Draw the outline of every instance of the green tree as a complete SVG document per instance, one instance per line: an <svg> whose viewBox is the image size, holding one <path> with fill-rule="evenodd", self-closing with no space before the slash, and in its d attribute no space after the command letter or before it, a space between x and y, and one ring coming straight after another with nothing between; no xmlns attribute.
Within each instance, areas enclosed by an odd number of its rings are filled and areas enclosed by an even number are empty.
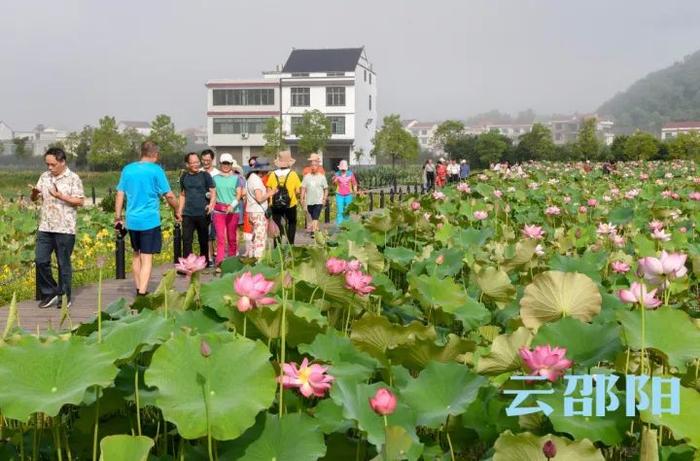
<svg viewBox="0 0 700 461"><path fill-rule="evenodd" d="M159 114L151 123L151 132L148 139L156 143L159 147L161 163L166 167L176 167L182 164L182 160L184 155L184 150L187 142L186 137L176 132L174 124L169 116L164 114Z"/></svg>
<svg viewBox="0 0 700 461"><path fill-rule="evenodd" d="M697 161L700 160L700 132L691 132L689 133L681 133L666 142L669 154L671 158L684 159L689 159Z"/></svg>
<svg viewBox="0 0 700 461"><path fill-rule="evenodd" d="M626 140L624 150L626 160L645 160L650 159L656 156L659 150L659 147L657 139L649 133L637 131Z"/></svg>
<svg viewBox="0 0 700 461"><path fill-rule="evenodd" d="M5 149L5 144L2 142L0 142L0 155L2 155L4 153Z"/></svg>
<svg viewBox="0 0 700 461"><path fill-rule="evenodd" d="M273 156L279 152L285 150L287 147L285 140L286 133L282 130L280 121L276 116L268 119L265 125L263 135L265 142L263 150L266 155Z"/></svg>
<svg viewBox="0 0 700 461"><path fill-rule="evenodd" d="M502 161L507 154L511 146L511 142L509 138L500 134L498 131L493 130L479 135L475 147L475 153L478 160L478 167L487 168L490 164Z"/></svg>
<svg viewBox="0 0 700 461"><path fill-rule="evenodd" d="M532 127L531 131L520 136L518 144L515 150L515 161L542 160L550 160L554 158L555 146L552 140L551 130L547 127L540 123L535 123Z"/></svg>
<svg viewBox="0 0 700 461"><path fill-rule="evenodd" d="M299 124L295 128L295 135L299 137L299 141L298 146L301 153L306 154L323 151L327 143L331 136L331 124L324 114L318 110L305 111Z"/></svg>
<svg viewBox="0 0 700 461"><path fill-rule="evenodd" d="M139 160L140 156L140 150L141 144L145 141L146 137L142 134L138 132L135 128L129 126L122 134L125 140L126 144L126 149L124 153L125 160L129 162Z"/></svg>
<svg viewBox="0 0 700 461"><path fill-rule="evenodd" d="M445 146L445 151L450 153L451 159L460 160L464 159L468 160L476 166L479 162L476 153L476 145L478 137L474 135L463 134L463 135L450 140Z"/></svg>
<svg viewBox="0 0 700 461"><path fill-rule="evenodd" d="M110 116L105 116L99 120L98 127L93 130L89 153L87 157L88 164L92 170L102 171L117 170L124 166L125 160L124 155L128 146L125 138L118 132L115 118Z"/></svg>
<svg viewBox="0 0 700 461"><path fill-rule="evenodd" d="M408 160L417 158L420 152L420 147L417 138L403 128L398 114L393 114L383 118L383 127L378 131L373 139L373 146L372 155L381 158L390 158L394 168L397 160Z"/></svg>
<svg viewBox="0 0 700 461"><path fill-rule="evenodd" d="M15 146L15 156L22 158L29 156L31 152L27 147L27 143L30 139L27 137L23 137L21 138L13 138L12 141Z"/></svg>
<svg viewBox="0 0 700 461"><path fill-rule="evenodd" d="M614 137L614 138L612 143L610 147L610 154L611 160L622 161L626 159L625 152L625 145L630 136L626 135L618 135Z"/></svg>
<svg viewBox="0 0 700 461"><path fill-rule="evenodd" d="M596 134L596 130L597 120L594 118L586 118L583 122L578 132L577 139L574 146L574 151L578 160L593 160L598 158L600 151L600 142Z"/></svg>
<svg viewBox="0 0 700 461"><path fill-rule="evenodd" d="M447 153L452 157L452 152L448 151L446 147L463 135L464 125L461 121L453 120L446 120L437 127L430 141L433 146L434 147Z"/></svg>

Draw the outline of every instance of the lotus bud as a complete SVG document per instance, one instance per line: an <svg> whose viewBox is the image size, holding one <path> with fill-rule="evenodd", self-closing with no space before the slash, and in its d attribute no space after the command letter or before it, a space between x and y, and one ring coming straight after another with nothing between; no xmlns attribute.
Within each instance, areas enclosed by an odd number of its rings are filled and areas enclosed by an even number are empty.
<svg viewBox="0 0 700 461"><path fill-rule="evenodd" d="M575 236L577 239L581 238L582 234L582 230L579 228L577 228L575 232Z"/></svg>
<svg viewBox="0 0 700 461"><path fill-rule="evenodd" d="M436 264L438 265L442 265L444 262L444 255L440 254L436 259Z"/></svg>
<svg viewBox="0 0 700 461"><path fill-rule="evenodd" d="M211 354L212 353L210 345L204 340L202 340L200 344L200 352L203 357L208 358Z"/></svg>
<svg viewBox="0 0 700 461"><path fill-rule="evenodd" d="M556 445L550 440L548 440L548 441L544 443L542 450L545 457L549 460L555 457L557 452Z"/></svg>
<svg viewBox="0 0 700 461"><path fill-rule="evenodd" d="M418 211L421 207L420 203L416 201L413 201L411 204L411 209L414 211Z"/></svg>

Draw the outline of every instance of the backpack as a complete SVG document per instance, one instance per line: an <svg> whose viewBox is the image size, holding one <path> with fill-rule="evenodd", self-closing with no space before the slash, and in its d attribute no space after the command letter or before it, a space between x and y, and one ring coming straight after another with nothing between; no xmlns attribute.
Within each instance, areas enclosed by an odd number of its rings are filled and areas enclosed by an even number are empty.
<svg viewBox="0 0 700 461"><path fill-rule="evenodd" d="M280 183L279 178L277 178L278 184L277 189L278 189L277 193L273 196L272 203L272 209L278 211L285 210L290 207L291 203L291 198L288 190L286 187L286 183L288 178L294 171L290 171L285 177L283 183Z"/></svg>

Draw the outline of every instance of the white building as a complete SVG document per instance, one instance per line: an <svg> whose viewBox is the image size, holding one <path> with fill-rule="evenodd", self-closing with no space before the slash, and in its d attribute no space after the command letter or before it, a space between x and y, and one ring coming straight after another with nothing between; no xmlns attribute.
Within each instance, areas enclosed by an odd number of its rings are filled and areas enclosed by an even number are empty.
<svg viewBox="0 0 700 461"><path fill-rule="evenodd" d="M682 133L700 132L700 121L684 121L680 122L671 122L667 123L662 127L661 134L661 139L664 140L672 138L677 136Z"/></svg>
<svg viewBox="0 0 700 461"><path fill-rule="evenodd" d="M262 135L266 121L273 116L279 118L288 143L298 159L298 139L294 134L294 130L306 111L317 109L330 119L332 135L322 155L324 166L327 170L335 168L338 162L344 159L353 164L374 164L374 159L370 154L377 121L376 99L377 95L376 75L366 56L364 48L293 50L281 70L263 73L263 79L251 80L211 80L207 82L208 94L208 144L219 152L230 152L238 161L245 164L251 155L260 155L265 143Z"/></svg>
<svg viewBox="0 0 700 461"><path fill-rule="evenodd" d="M614 123L610 120L601 118L594 114L591 115L573 116L569 119L553 120L549 122L554 143L558 145L574 142L577 140L579 130L583 125L584 120L591 118L596 118L596 136L606 145L611 145L614 139L613 127Z"/></svg>
<svg viewBox="0 0 700 461"><path fill-rule="evenodd" d="M532 124L487 124L484 128L484 132L496 131L502 135L507 137L515 143L519 141L520 136L530 132L532 129Z"/></svg>
<svg viewBox="0 0 700 461"><path fill-rule="evenodd" d="M406 120L402 122L404 128L417 138L420 146L421 150L428 151L435 154L435 149L432 144L432 138L439 125L435 122L421 122L414 119L412 120Z"/></svg>
<svg viewBox="0 0 700 461"><path fill-rule="evenodd" d="M149 123L144 121L120 121L117 126L118 133L123 133L129 128L133 129L138 133L144 136L149 136L151 133L151 127Z"/></svg>
<svg viewBox="0 0 700 461"><path fill-rule="evenodd" d="M13 139L14 137L14 132L4 121L0 120L0 142L5 141L9 141Z"/></svg>

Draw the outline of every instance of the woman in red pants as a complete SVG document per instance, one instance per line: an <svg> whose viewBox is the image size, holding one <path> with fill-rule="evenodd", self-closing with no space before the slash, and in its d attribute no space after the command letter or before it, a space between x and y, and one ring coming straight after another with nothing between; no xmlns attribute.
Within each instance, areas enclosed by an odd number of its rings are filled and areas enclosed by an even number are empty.
<svg viewBox="0 0 700 461"><path fill-rule="evenodd" d="M436 169L436 187L441 188L446 184L447 180L447 167L443 158L440 158L437 164Z"/></svg>

